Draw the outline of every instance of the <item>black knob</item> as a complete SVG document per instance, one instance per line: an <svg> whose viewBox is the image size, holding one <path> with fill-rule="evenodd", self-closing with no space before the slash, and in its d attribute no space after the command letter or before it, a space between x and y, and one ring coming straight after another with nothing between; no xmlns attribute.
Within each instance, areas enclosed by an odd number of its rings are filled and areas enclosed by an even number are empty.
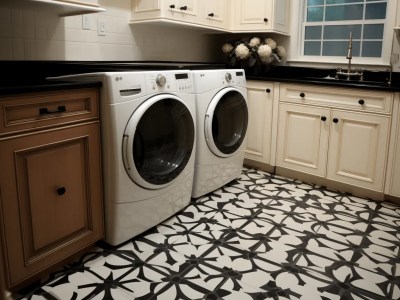
<svg viewBox="0 0 400 300"><path fill-rule="evenodd" d="M57 189L57 194L60 196L64 194L65 194L66 190L66 188L65 187L61 187Z"/></svg>
<svg viewBox="0 0 400 300"><path fill-rule="evenodd" d="M300 97L304 98L305 97L305 93L301 92L303 93L300 93Z"/></svg>
<svg viewBox="0 0 400 300"><path fill-rule="evenodd" d="M186 11L187 10L187 6L183 6L179 8L181 9L179 10L185 10Z"/></svg>
<svg viewBox="0 0 400 300"><path fill-rule="evenodd" d="M333 118L333 122L336 123L338 123L339 119L337 118Z"/></svg>
<svg viewBox="0 0 400 300"><path fill-rule="evenodd" d="M210 17L214 17L214 13L209 13L208 16Z"/></svg>
<svg viewBox="0 0 400 300"><path fill-rule="evenodd" d="M324 121L326 121L327 118L325 116L321 116L321 120Z"/></svg>
<svg viewBox="0 0 400 300"><path fill-rule="evenodd" d="M267 90L266 88L266 92L269 93L272 91L268 88Z"/></svg>
<svg viewBox="0 0 400 300"><path fill-rule="evenodd" d="M366 102L362 99L361 99L357 102L361 105L362 105Z"/></svg>
<svg viewBox="0 0 400 300"><path fill-rule="evenodd" d="M175 5L173 4L169 6L172 10L173 9L175 8Z"/></svg>
<svg viewBox="0 0 400 300"><path fill-rule="evenodd" d="M264 22L268 22L268 18L264 18L264 20L263 18Z"/></svg>

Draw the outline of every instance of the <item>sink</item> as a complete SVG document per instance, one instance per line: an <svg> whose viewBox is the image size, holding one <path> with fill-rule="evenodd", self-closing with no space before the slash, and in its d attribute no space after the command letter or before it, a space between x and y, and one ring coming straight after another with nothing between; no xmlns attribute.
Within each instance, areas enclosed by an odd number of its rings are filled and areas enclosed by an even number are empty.
<svg viewBox="0 0 400 300"><path fill-rule="evenodd" d="M359 80L355 80L339 79L334 77L328 76L325 77L304 77L305 80L315 81L322 82L334 82L344 84L366 85L373 86L387 86L387 82L377 81Z"/></svg>

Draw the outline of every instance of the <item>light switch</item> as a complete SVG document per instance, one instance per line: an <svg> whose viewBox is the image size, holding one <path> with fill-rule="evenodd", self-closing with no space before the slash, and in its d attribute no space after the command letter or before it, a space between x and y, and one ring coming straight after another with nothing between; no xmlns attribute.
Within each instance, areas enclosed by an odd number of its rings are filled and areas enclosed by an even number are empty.
<svg viewBox="0 0 400 300"><path fill-rule="evenodd" d="M106 25L104 20L98 20L98 35L101 36L105 36L106 34Z"/></svg>

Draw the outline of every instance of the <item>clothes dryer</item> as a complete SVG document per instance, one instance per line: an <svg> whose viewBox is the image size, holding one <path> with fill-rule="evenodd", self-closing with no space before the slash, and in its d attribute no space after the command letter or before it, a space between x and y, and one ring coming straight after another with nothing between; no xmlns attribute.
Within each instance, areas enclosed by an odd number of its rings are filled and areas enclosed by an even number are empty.
<svg viewBox="0 0 400 300"><path fill-rule="evenodd" d="M246 80L244 70L240 69L224 69L222 70L200 70L192 71L195 89L196 101L197 127L195 174L193 184L192 197L196 198L213 191L221 187L236 178L240 177L244 161L245 141L248 122L248 114Z"/></svg>
<svg viewBox="0 0 400 300"><path fill-rule="evenodd" d="M112 245L116 245L126 241L163 221L188 205L190 201L194 174L196 121L194 89L191 72L183 69L175 71L158 71L108 72L63 76L72 80L101 80L103 85L101 93L101 110L102 152L106 231L105 241Z"/></svg>

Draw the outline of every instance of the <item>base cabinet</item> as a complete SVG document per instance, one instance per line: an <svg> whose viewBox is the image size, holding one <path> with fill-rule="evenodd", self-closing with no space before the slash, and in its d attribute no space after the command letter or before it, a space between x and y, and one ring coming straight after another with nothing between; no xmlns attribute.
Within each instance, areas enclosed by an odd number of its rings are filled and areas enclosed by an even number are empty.
<svg viewBox="0 0 400 300"><path fill-rule="evenodd" d="M1 230L3 249L6 260L5 267L8 286L13 287L36 275L73 254L89 246L103 237L103 216L102 207L99 122L96 116L89 117L92 109L96 109L97 93L92 91L85 92L48 95L45 104L42 96L26 96L26 105L14 105L12 99L0 101L0 106L7 117L21 120L31 113L35 113L46 107L49 108L58 103L63 95L68 100L62 100L66 106L64 111L55 113L48 109L49 114L43 114L31 119L31 127L39 126L29 131L0 135L0 164L2 168L0 175L0 197L2 226ZM40 127L41 122L51 122L53 126ZM70 124L65 123L68 116L76 120ZM79 115L78 111L87 113L88 119ZM16 104L23 99L15 99ZM79 105L87 103L87 107Z"/></svg>
<svg viewBox="0 0 400 300"><path fill-rule="evenodd" d="M360 94L350 90L346 91L329 88L309 87L298 90L298 104L294 103L294 89L282 84L281 89L281 101L279 107L278 136L277 147L277 166L306 173L351 185L380 192L384 191L384 183L391 116L384 111L390 112L390 94L378 93L369 95L364 99L360 99ZM354 111L338 109L334 107L347 106L351 107L355 103L359 103L358 111L355 105ZM375 104L379 103L379 99L381 99L382 114L374 113ZM335 92L341 102L335 105ZM368 106L370 100L373 105L370 113ZM300 102L307 102L306 106ZM342 99L339 95L345 95Z"/></svg>
<svg viewBox="0 0 400 300"><path fill-rule="evenodd" d="M274 83L262 82L248 81L247 85L249 118L247 133L247 140L245 154L245 158L262 163L269 164L271 165L271 149L273 109L274 89Z"/></svg>

